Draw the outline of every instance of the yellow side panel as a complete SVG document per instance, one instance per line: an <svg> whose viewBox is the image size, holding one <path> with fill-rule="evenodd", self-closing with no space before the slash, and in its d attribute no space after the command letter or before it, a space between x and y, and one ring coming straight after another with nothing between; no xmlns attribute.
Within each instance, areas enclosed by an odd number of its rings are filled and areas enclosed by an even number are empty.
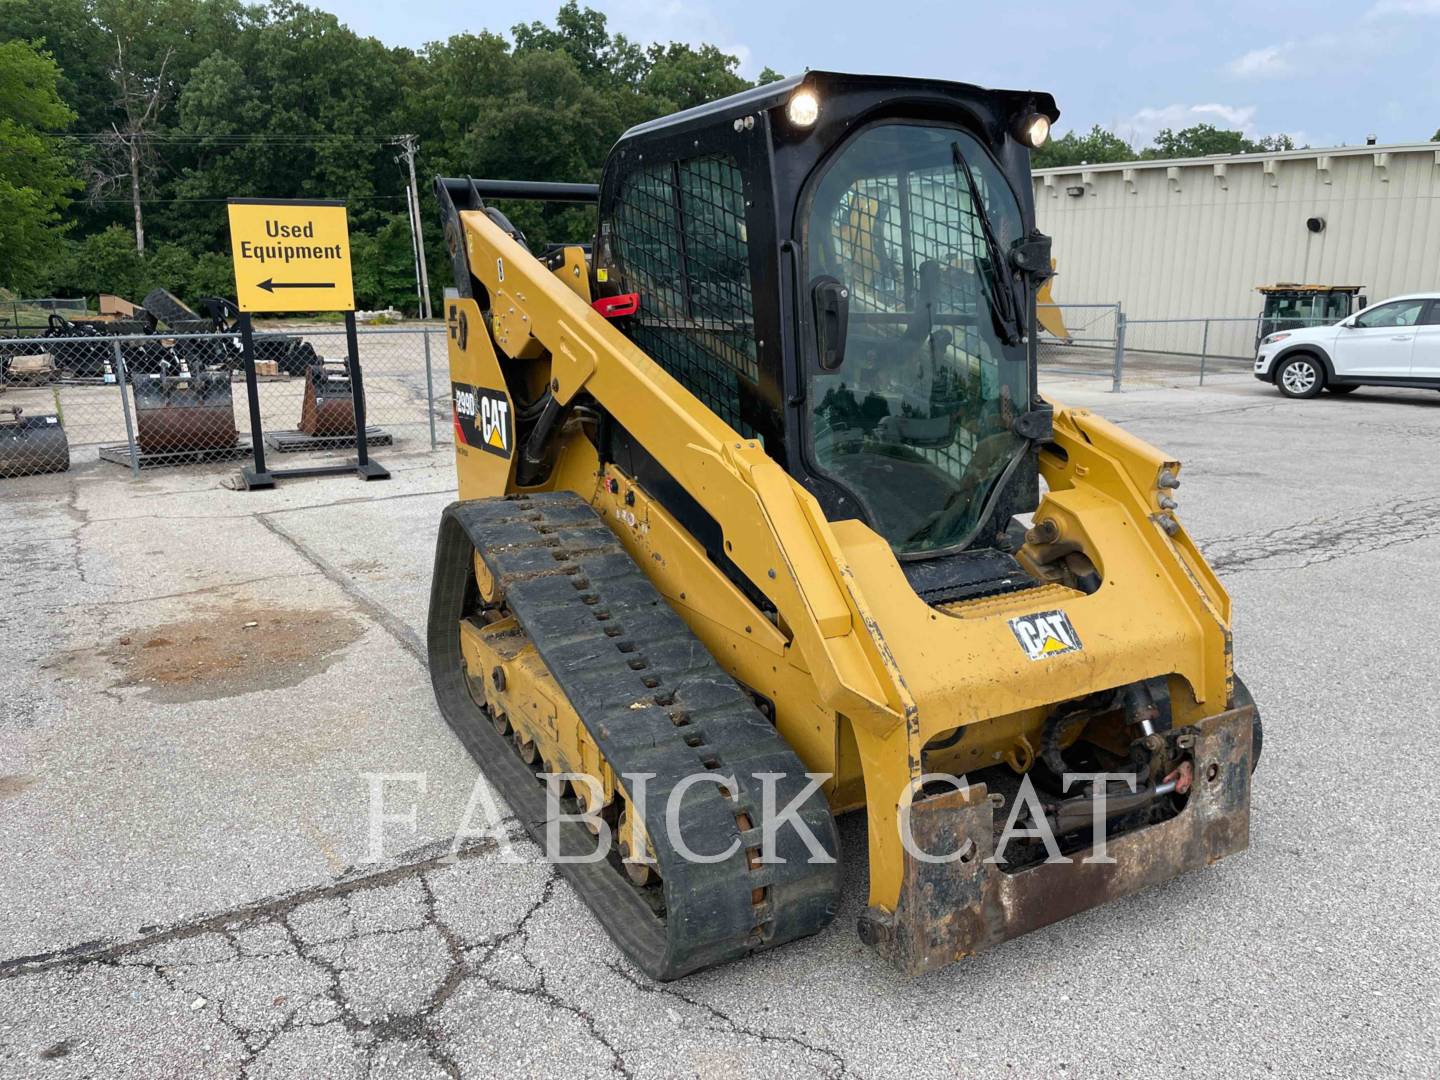
<svg viewBox="0 0 1440 1080"><path fill-rule="evenodd" d="M451 418L460 499L472 499L504 495L509 485L515 457L515 432L514 403L510 397L480 309L472 298L453 298L446 300L450 381Z"/></svg>

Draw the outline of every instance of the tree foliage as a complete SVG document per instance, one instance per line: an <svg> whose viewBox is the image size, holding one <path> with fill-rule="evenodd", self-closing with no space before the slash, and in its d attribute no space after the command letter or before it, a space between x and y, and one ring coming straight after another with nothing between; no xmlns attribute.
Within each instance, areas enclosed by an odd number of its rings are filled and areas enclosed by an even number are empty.
<svg viewBox="0 0 1440 1080"><path fill-rule="evenodd" d="M241 0L0 0L0 45L45 66L50 114L26 125L9 118L3 140L23 139L19 154L0 148L0 206L22 205L3 185L34 191L19 211L0 210L0 284L75 294L116 291L133 295L156 283L193 296L229 291L225 199L234 196L344 199L349 207L359 303L416 308L404 189L406 172L393 142L401 133L418 136L422 227L436 293L449 275L428 178L439 174L561 181L597 181L608 150L624 130L637 123L746 88L737 58L712 45L642 44L610 31L605 14L566 0L552 21L515 24L507 37L493 32L461 33L418 49L394 48L352 31L334 15L293 0L272 0L257 6ZM1278 143L1199 125L1159 135L1154 146L1137 149L1104 128L1066 134L1035 154L1036 167L1268 148ZM504 209L533 242L588 239L594 212L517 202ZM69 237L57 238L65 195L77 193L74 177L89 179L88 196L64 210ZM136 253L136 216L143 217L146 253ZM16 185L9 170L24 170L36 183ZM758 83L782 78L767 66ZM7 60L0 78L16 78Z"/></svg>
<svg viewBox="0 0 1440 1080"><path fill-rule="evenodd" d="M70 178L70 165L63 147L43 133L66 128L76 115L60 98L60 70L51 56L25 41L14 40L0 43L0 281L22 289L35 285L62 230L61 214L76 183Z"/></svg>
<svg viewBox="0 0 1440 1080"><path fill-rule="evenodd" d="M1032 154L1032 167L1036 169L1084 164L1098 164L1134 160L1137 155L1129 143L1115 134L1096 125L1086 134L1071 131L1047 143Z"/></svg>
<svg viewBox="0 0 1440 1080"><path fill-rule="evenodd" d="M1271 135L1252 140L1242 132L1218 128L1210 124L1202 123L1176 131L1169 128L1158 131L1151 145L1138 148L1120 136L1097 125L1085 134L1072 131L1048 143L1032 155L1033 168L1070 167L1085 164L1101 164L1127 161L1203 157L1208 155L1246 153L1296 149L1293 140L1286 134Z"/></svg>
<svg viewBox="0 0 1440 1080"><path fill-rule="evenodd" d="M1288 135L1282 134L1251 140L1239 131L1220 129L1210 124L1203 123L1177 131L1167 128L1158 132L1152 146L1142 151L1140 157L1149 159L1189 158L1220 154L1231 154L1294 149L1294 144Z"/></svg>
<svg viewBox="0 0 1440 1080"><path fill-rule="evenodd" d="M143 293L143 285L164 284L181 293L228 292L225 202L231 196L344 198L350 208L357 295L364 306L416 307L403 171L393 141L403 133L419 137L422 214L433 280L443 282L448 273L427 176L453 174L562 181L597 180L607 151L626 127L746 88L737 59L710 45L642 45L610 31L604 14L568 0L552 22L514 25L509 38L489 32L459 34L415 51L356 34L330 13L290 0L252 6L238 0L0 0L0 43L39 41L54 56L52 90L69 110L40 122L32 138L55 157L66 145L55 136L76 115L72 174L89 180L89 197L72 208L73 239L30 247L49 256L28 276L0 262L0 285L22 284L63 293ZM521 204L506 209L532 240L587 238L594 222L581 210ZM147 242L144 256L136 252L134 199L138 198ZM762 81L780 77L766 68Z"/></svg>

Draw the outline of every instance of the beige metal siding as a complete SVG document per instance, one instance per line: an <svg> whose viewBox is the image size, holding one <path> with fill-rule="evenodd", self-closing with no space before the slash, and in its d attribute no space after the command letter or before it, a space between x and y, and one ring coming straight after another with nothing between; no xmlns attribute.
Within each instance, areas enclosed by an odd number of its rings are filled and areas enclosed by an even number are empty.
<svg viewBox="0 0 1440 1080"><path fill-rule="evenodd" d="M1057 302L1122 302L1128 316L1138 318L1258 314L1262 302L1254 287L1283 281L1364 285L1371 301L1404 292L1440 289L1440 146L1352 148L1042 171L1035 174L1034 185L1039 228L1053 236L1059 275L1053 291ZM1314 235L1305 225L1313 215L1325 218L1326 230ZM1066 187L1085 187L1083 196L1067 195Z"/></svg>

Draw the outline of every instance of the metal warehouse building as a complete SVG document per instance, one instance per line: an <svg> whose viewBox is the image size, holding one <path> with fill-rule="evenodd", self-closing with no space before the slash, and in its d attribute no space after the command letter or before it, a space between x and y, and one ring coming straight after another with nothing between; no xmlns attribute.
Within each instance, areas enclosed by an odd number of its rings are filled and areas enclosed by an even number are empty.
<svg viewBox="0 0 1440 1080"><path fill-rule="evenodd" d="M1402 292L1440 289L1440 143L1314 149L1037 170L1033 180L1039 228L1053 237L1058 274L1052 293L1060 304L1121 302L1128 318L1155 319L1209 315L1252 316L1261 311L1256 286L1284 282L1363 285L1372 302Z"/></svg>

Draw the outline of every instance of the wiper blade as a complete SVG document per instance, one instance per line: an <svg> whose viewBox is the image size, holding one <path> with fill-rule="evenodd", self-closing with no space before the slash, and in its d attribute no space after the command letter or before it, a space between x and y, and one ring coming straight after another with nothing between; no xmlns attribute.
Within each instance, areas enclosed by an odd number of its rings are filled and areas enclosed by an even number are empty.
<svg viewBox="0 0 1440 1080"><path fill-rule="evenodd" d="M999 318L1007 346L1017 344L1023 333L1015 297L1009 282L1003 276L1006 263L998 241L989 222L974 175L958 142L952 143L952 158L957 171L964 176L970 193L971 209L979 222L987 250L988 271L983 276L994 312Z"/></svg>

